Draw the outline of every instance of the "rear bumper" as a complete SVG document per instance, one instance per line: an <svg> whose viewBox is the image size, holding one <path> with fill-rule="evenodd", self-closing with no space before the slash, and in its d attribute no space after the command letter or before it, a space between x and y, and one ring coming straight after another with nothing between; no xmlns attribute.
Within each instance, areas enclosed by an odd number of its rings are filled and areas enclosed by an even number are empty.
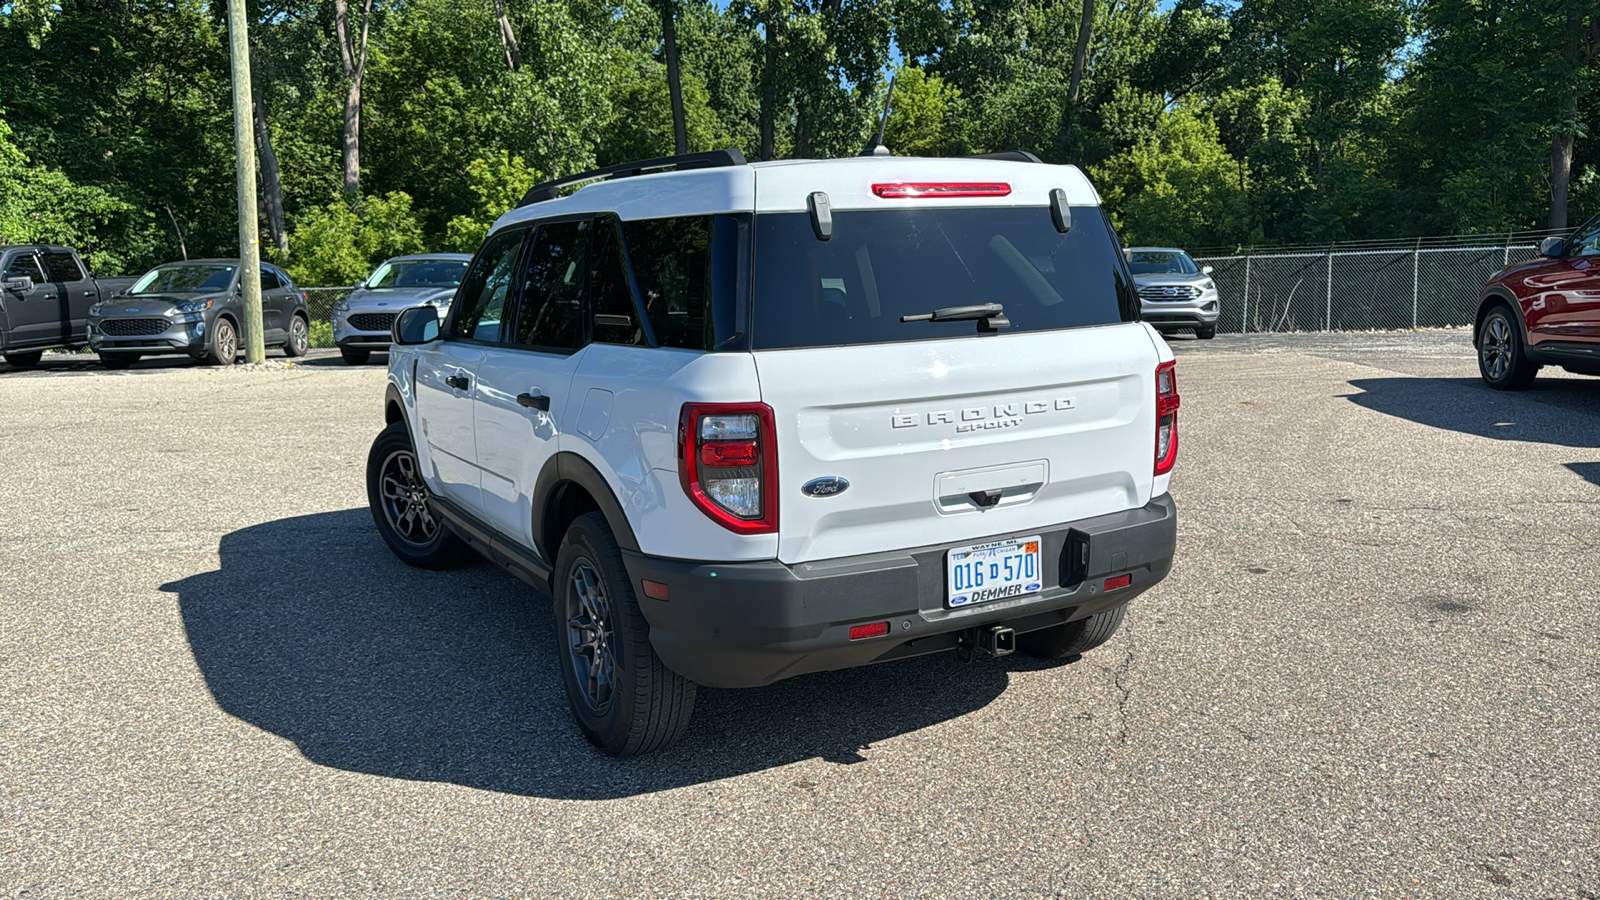
<svg viewBox="0 0 1600 900"><path fill-rule="evenodd" d="M1041 535L1045 590L1037 594L953 610L946 608L944 545L788 566L778 562L704 563L623 552L637 598L650 625L652 644L666 665L683 676L710 687L754 687L805 673L845 668L953 649L960 631L999 623L1027 632L1113 610L1161 581L1170 571L1176 540L1176 509L1169 494L1141 508L1026 532ZM850 625L889 621L889 635L855 642L848 639ZM669 601L647 598L641 582L646 579L668 585ZM1101 589L1106 578L1130 574L1131 584L1109 592ZM973 538L973 543L1025 535L1018 533Z"/></svg>

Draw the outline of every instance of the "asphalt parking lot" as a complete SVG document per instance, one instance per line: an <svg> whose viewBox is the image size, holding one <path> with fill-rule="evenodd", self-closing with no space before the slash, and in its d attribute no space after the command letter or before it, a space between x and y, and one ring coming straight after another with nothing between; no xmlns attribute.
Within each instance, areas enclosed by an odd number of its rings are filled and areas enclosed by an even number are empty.
<svg viewBox="0 0 1600 900"><path fill-rule="evenodd" d="M489 564L441 574L406 569L389 554L370 525L362 481L366 446L382 425L382 366L349 368L323 352L301 365L216 369L157 359L111 374L78 357L51 358L35 371L0 374L0 896L1205 896L1600 896L1600 380L1547 374L1526 394L1497 394L1480 385L1464 331L1409 334L1180 338L1179 556L1170 580L1137 601L1114 641L1073 664L923 658L741 691L702 690L691 730L676 748L620 762L595 755L570 722L558 680L548 606Z"/></svg>

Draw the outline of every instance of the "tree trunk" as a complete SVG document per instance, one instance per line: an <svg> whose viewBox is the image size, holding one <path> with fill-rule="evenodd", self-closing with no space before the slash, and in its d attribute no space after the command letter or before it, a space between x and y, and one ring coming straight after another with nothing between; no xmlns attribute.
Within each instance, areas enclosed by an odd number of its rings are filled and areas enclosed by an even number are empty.
<svg viewBox="0 0 1600 900"><path fill-rule="evenodd" d="M495 13L508 67L513 73L522 67L522 59L519 46L505 10L504 0L494 0Z"/></svg>
<svg viewBox="0 0 1600 900"><path fill-rule="evenodd" d="M673 121L675 153L679 155L687 153L686 117L684 108L681 85L678 51L675 32L675 14L676 0L660 0L660 7L671 109Z"/></svg>
<svg viewBox="0 0 1600 900"><path fill-rule="evenodd" d="M262 205L267 221L269 236L273 244L281 254L288 250L287 238L284 227L280 171L271 140L263 100L258 96L253 99L254 120L261 177Z"/></svg>
<svg viewBox="0 0 1600 900"><path fill-rule="evenodd" d="M1566 5L1565 37L1563 44L1563 57L1569 68L1569 78L1563 99L1561 121L1553 128L1550 167L1551 200L1547 228L1559 231L1567 227L1570 177L1575 147L1575 131L1579 127L1578 109L1582 84L1582 69L1591 61L1600 38L1600 14L1589 12L1589 22L1586 29L1579 3L1569 1Z"/></svg>
<svg viewBox="0 0 1600 900"><path fill-rule="evenodd" d="M779 14L775 4L769 0L765 25L765 61L762 73L762 98L760 118L760 159L771 160L775 154L775 110L777 99L777 85L778 37L776 33L776 19Z"/></svg>
<svg viewBox="0 0 1600 900"><path fill-rule="evenodd" d="M1077 117L1083 76L1086 68L1089 47L1092 37L1095 8L1095 0L1082 0L1082 14L1075 46L1072 71L1069 79L1068 106L1064 112L1059 143L1059 152L1064 161L1070 152L1074 126Z"/></svg>
<svg viewBox="0 0 1600 900"><path fill-rule="evenodd" d="M343 189L346 196L353 199L360 194L360 122L362 85L367 54L372 0L363 0L359 38L352 36L349 20L349 0L334 0L336 35L343 69L348 85L344 111L342 143Z"/></svg>

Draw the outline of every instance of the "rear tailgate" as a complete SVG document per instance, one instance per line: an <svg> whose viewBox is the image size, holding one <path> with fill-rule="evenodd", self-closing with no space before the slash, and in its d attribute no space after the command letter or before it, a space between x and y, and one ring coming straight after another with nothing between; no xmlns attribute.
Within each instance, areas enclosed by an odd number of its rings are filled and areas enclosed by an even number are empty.
<svg viewBox="0 0 1600 900"><path fill-rule="evenodd" d="M1157 352L1147 329L1137 323L943 340L755 352L762 399L775 410L778 447L780 560L789 564L927 545L971 543L984 536L1023 532L1145 505L1152 496ZM815 497L801 491L808 482L831 476L849 481L846 490Z"/></svg>

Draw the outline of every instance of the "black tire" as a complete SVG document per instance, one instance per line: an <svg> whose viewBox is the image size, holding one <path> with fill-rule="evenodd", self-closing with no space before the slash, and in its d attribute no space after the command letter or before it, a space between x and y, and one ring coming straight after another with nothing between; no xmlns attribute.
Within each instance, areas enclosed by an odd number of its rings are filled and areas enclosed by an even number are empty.
<svg viewBox="0 0 1600 900"><path fill-rule="evenodd" d="M416 457L405 422L397 422L386 427L375 440L369 452L367 468L367 488L370 509L377 529L394 554L410 566L427 569L450 569L475 561L475 552L448 528L432 509L431 498L418 470Z"/></svg>
<svg viewBox="0 0 1600 900"><path fill-rule="evenodd" d="M346 364L355 366L364 365L368 362L370 355L370 351L366 350L350 349L341 347L340 352L343 359Z"/></svg>
<svg viewBox="0 0 1600 900"><path fill-rule="evenodd" d="M309 352L309 326L305 317L295 313L292 317L287 339L283 346L283 351L287 357L292 358L304 357Z"/></svg>
<svg viewBox="0 0 1600 900"><path fill-rule="evenodd" d="M1532 384L1540 367L1528 359L1519 324L1508 307L1500 305L1492 308L1485 317L1479 329L1477 354L1481 378L1492 388L1504 391L1524 390Z"/></svg>
<svg viewBox="0 0 1600 900"><path fill-rule="evenodd" d="M1123 605L1111 611L1017 636L1017 648L1026 655L1046 659L1059 659L1080 655L1103 644L1115 634L1123 620L1127 606Z"/></svg>
<svg viewBox="0 0 1600 900"><path fill-rule="evenodd" d="M132 353L101 353L99 357L101 364L106 368L112 370L125 370L140 358L140 354Z"/></svg>
<svg viewBox="0 0 1600 900"><path fill-rule="evenodd" d="M8 352L3 355L6 362L14 368L25 369L34 367L42 360L43 351L24 351L22 352Z"/></svg>
<svg viewBox="0 0 1600 900"><path fill-rule="evenodd" d="M218 317L213 326L211 342L204 361L212 365L232 365L236 361L238 353L238 332L232 322L226 318Z"/></svg>
<svg viewBox="0 0 1600 900"><path fill-rule="evenodd" d="M665 667L650 645L648 625L639 608L617 544L602 513L590 513L575 520L567 531L557 557L552 604L560 670L575 720L587 739L603 753L623 758L668 747L681 737L691 718L697 685Z"/></svg>
<svg viewBox="0 0 1600 900"><path fill-rule="evenodd" d="M1216 335L1216 325L1200 326L1195 329L1195 334L1198 339L1206 340L1213 339Z"/></svg>

